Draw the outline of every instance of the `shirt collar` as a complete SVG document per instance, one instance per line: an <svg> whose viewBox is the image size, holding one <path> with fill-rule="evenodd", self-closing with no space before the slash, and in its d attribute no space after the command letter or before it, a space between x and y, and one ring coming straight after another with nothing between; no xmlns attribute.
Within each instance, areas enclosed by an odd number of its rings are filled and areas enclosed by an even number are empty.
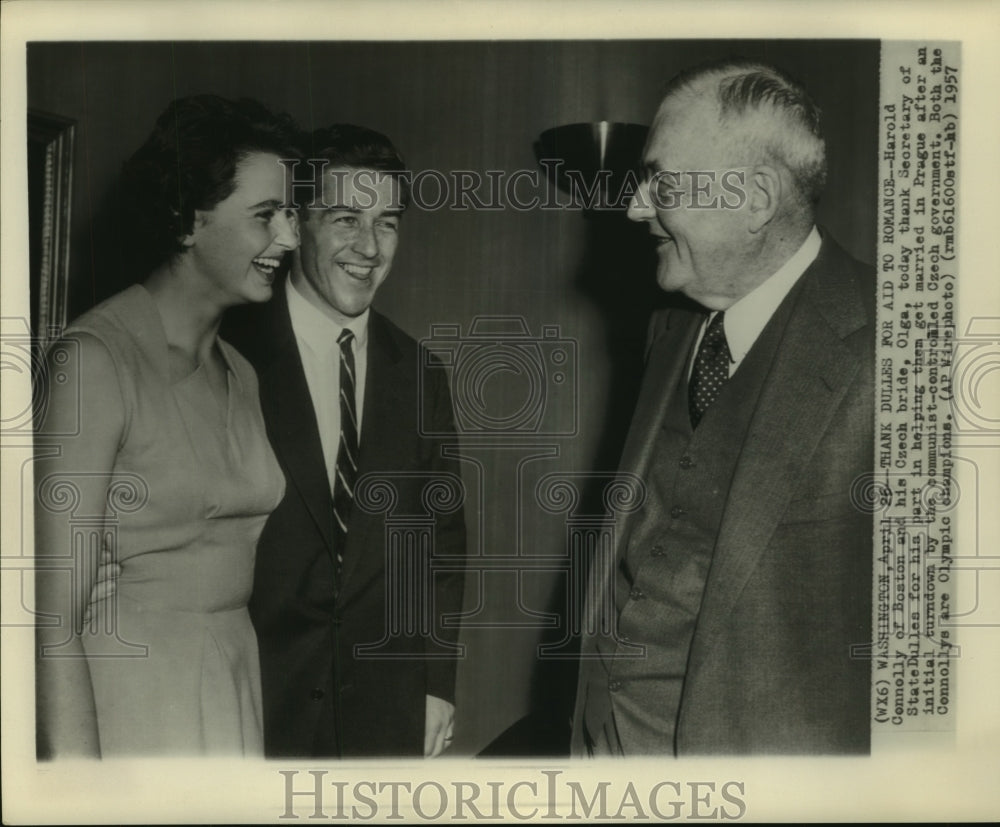
<svg viewBox="0 0 1000 827"><path fill-rule="evenodd" d="M355 351L364 348L367 343L368 322L371 308L367 308L362 314L352 319L344 326L338 324L310 303L294 286L290 275L286 280L286 293L292 326L297 338L317 354L326 353L337 346L337 340L342 330L346 328L355 334Z"/></svg>
<svg viewBox="0 0 1000 827"><path fill-rule="evenodd" d="M786 295L818 255L822 243L818 229L814 227L795 254L779 269L759 286L725 310L725 334L733 361L739 363L750 349Z"/></svg>

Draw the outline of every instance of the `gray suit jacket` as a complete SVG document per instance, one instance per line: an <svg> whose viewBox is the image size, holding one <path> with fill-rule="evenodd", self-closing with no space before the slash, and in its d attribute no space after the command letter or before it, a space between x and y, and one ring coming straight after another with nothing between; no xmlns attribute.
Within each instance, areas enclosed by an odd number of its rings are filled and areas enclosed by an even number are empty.
<svg viewBox="0 0 1000 827"><path fill-rule="evenodd" d="M715 546L688 661L677 724L677 753L863 753L869 750L870 663L864 648L871 636L873 517L854 493L873 466L875 284L872 269L851 258L826 235L819 256L805 274L774 362L770 367L738 459ZM641 477L648 471L656 431L686 363L701 315L669 309L654 319L645 377L620 467ZM574 752L583 753L582 712L586 698L578 696L573 738ZM619 561L635 515L626 515L617 527ZM628 755L629 732L619 731L622 749ZM583 655L593 653L593 640L583 640ZM614 578L615 572L594 571L591 577Z"/></svg>

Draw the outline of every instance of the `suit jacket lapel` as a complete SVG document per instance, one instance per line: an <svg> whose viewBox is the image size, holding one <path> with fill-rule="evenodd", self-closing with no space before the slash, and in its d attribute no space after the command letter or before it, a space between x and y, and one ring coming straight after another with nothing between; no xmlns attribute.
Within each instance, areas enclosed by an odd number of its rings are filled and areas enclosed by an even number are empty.
<svg viewBox="0 0 1000 827"><path fill-rule="evenodd" d="M267 355L267 367L261 371L262 403L273 447L331 552L333 547L332 500L314 408L291 323L284 289L276 289L272 304L270 344L273 350Z"/></svg>
<svg viewBox="0 0 1000 827"><path fill-rule="evenodd" d="M659 317L651 331L647 360L639 395L619 466L620 471L634 474L644 481L656 438L672 396L680 386L681 376L687 365L687 356L697 335L702 318L700 314L674 310ZM643 513L643 509L636 509L615 519L615 557L612 567L594 566L589 573L588 595L612 594L616 569L626 551L637 517ZM586 607L588 628L598 628L603 621L597 614L607 610L600 601L589 600ZM583 653L594 647L596 638L584 636Z"/></svg>
<svg viewBox="0 0 1000 827"><path fill-rule="evenodd" d="M623 450L620 470L633 473L644 479L663 418L673 395L681 385L682 375L687 366L688 357L703 318L700 314L674 310L666 315L662 329L654 334L634 415ZM630 513L620 520L617 534L618 558L620 558L628 538L632 519L643 511L641 509Z"/></svg>
<svg viewBox="0 0 1000 827"><path fill-rule="evenodd" d="M808 271L764 386L735 471L692 646L691 670L704 659L776 528L793 495L796 481L828 426L850 382L860 368L857 354L842 341L844 336L868 322L855 284L842 268L829 266L830 251L826 249Z"/></svg>

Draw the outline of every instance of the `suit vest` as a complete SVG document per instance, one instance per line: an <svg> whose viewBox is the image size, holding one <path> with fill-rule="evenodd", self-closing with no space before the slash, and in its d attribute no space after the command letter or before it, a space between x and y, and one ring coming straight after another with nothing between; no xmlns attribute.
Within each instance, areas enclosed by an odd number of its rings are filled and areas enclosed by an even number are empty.
<svg viewBox="0 0 1000 827"><path fill-rule="evenodd" d="M695 429L691 427L688 409L688 370L680 371L680 380L671 393L643 477L647 488L645 504L632 520L621 544L615 579L615 605L617 609L617 648L610 638L598 642L601 659L591 667L585 720L594 750L629 755L674 753L676 726L691 643L733 476L758 401L799 290L797 284L779 307L750 350ZM644 657L612 657L625 651L621 644L646 647Z"/></svg>

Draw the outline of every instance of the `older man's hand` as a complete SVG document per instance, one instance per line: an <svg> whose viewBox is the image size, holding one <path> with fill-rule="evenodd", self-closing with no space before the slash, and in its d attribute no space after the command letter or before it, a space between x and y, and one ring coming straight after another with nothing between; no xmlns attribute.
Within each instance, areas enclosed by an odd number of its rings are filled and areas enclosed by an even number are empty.
<svg viewBox="0 0 1000 827"><path fill-rule="evenodd" d="M424 752L425 757L436 757L451 745L453 735L454 713L455 709L454 705L440 698L427 694L426 699L425 733Z"/></svg>

